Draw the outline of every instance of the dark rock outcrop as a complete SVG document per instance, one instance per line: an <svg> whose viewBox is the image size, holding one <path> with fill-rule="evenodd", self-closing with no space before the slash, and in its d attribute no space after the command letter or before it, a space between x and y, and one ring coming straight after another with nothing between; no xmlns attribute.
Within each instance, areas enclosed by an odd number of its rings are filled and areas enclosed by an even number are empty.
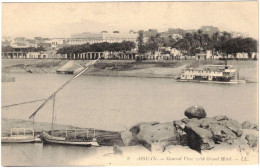
<svg viewBox="0 0 260 168"><path fill-rule="evenodd" d="M186 117L187 116L190 120L192 118L196 118L201 119L199 118L204 118L206 117L206 113L204 108L200 106L193 106L189 107L188 109L186 109L184 113Z"/></svg>
<svg viewBox="0 0 260 168"><path fill-rule="evenodd" d="M199 152L203 150L210 150L213 148L226 147L244 149L249 148L255 148L258 144L256 130L257 126L249 122L245 122L241 125L238 121L231 119L224 115L220 115L212 117L206 117L206 113L203 107L193 106L184 111L187 117L177 121L173 121L173 124L169 123L149 122L145 122L139 123L132 127L129 131L125 131L121 132L121 138L125 146L138 145L142 145L147 149L153 152L162 152L166 150L168 146L179 145L183 146L187 146ZM246 130L242 128L250 128Z"/></svg>
<svg viewBox="0 0 260 168"><path fill-rule="evenodd" d="M188 117L178 121L174 121L173 124L178 134L178 139L181 145L187 145L191 148L197 151L208 150L214 148L215 144L223 144L229 145L234 144L234 146L241 142L242 143L254 147L256 144L256 136L247 135L249 136L244 135L244 130L243 132L242 125L237 121L231 119L223 115L219 115L211 118L207 117L201 118L191 118L190 116L186 115ZM255 128L254 124L247 124L249 128Z"/></svg>
<svg viewBox="0 0 260 168"><path fill-rule="evenodd" d="M209 130L194 126L190 125L189 125L185 127L185 131L188 135L188 146L191 148L196 150L200 152L201 150L208 149L212 149L215 145L212 139L213 138L213 134Z"/></svg>
<svg viewBox="0 0 260 168"><path fill-rule="evenodd" d="M231 130L226 127L222 125L216 124L210 124L208 128L206 129L212 132L213 134L213 139L215 143L228 142L226 143L232 144L234 139L236 138L236 136Z"/></svg>

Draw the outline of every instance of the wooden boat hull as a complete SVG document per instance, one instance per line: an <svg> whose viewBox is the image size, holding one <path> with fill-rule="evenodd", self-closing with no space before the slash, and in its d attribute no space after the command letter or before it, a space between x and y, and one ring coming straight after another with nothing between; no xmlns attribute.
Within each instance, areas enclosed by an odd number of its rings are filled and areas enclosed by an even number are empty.
<svg viewBox="0 0 260 168"><path fill-rule="evenodd" d="M79 146L83 146L88 147L95 146L99 146L99 144L95 141L84 142L80 141L81 142L73 141L67 141L63 138L52 137L48 134L45 132L43 132L41 138L43 142L43 143L50 144L62 145Z"/></svg>
<svg viewBox="0 0 260 168"><path fill-rule="evenodd" d="M32 143L41 142L40 139L32 137L2 137L1 139L1 143Z"/></svg>
<svg viewBox="0 0 260 168"><path fill-rule="evenodd" d="M227 82L223 81L215 81L201 80L188 80L184 79L186 80L180 79L179 79L176 81L183 82L189 82L204 83L211 83L226 84L237 84L246 83L246 81L244 80L231 80Z"/></svg>

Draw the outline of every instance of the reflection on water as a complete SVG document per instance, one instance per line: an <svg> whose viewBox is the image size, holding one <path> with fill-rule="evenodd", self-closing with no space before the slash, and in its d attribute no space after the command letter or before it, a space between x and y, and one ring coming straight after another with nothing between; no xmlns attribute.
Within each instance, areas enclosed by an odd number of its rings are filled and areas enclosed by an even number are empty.
<svg viewBox="0 0 260 168"><path fill-rule="evenodd" d="M54 145L50 145L39 143L33 144L2 144L2 165L5 166L62 166L77 165L76 161L81 159L90 157L92 155L96 154L98 150L103 150L96 147L82 147L72 146ZM108 150L112 152L112 148Z"/></svg>

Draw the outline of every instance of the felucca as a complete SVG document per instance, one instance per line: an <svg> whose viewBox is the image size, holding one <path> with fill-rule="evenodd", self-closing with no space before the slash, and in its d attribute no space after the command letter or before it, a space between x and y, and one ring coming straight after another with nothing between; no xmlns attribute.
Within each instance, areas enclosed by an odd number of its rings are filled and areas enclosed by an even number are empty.
<svg viewBox="0 0 260 168"><path fill-rule="evenodd" d="M35 116L38 112L41 109L51 100L53 100L52 120L52 124L51 135L48 133L44 131L43 131L41 136L39 137L42 139L43 143L54 144L61 145L65 145L84 146L99 146L96 139L95 130L93 132L93 136L88 137L88 135L87 134L87 138L79 139L77 139L77 133L78 131L83 129L80 129L66 130L66 136L64 137L55 137L54 134L54 126L55 106L55 96L67 85L73 80L80 76L82 74L86 71L100 59L100 58L86 64L83 70L82 70L66 82L45 100L38 108L29 118L29 119L33 119L33 122ZM68 131L74 131L74 138L68 137ZM87 133L91 130L86 129Z"/></svg>

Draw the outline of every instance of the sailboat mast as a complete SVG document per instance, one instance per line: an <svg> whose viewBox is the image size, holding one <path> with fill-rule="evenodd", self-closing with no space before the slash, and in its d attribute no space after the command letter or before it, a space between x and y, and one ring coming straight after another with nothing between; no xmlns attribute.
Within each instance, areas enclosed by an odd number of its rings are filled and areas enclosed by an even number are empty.
<svg viewBox="0 0 260 168"><path fill-rule="evenodd" d="M80 72L70 79L59 88L51 95L50 96L50 97L45 100L37 109L29 118L30 119L34 117L40 109L44 107L47 103L50 100L60 91L73 80L80 76L82 74L87 70L99 60L101 58L96 59L96 60L92 62L88 65L82 70Z"/></svg>
<svg viewBox="0 0 260 168"><path fill-rule="evenodd" d="M51 136L53 137L54 131L54 119L55 105L55 94L53 97L53 105L52 118L52 132Z"/></svg>

